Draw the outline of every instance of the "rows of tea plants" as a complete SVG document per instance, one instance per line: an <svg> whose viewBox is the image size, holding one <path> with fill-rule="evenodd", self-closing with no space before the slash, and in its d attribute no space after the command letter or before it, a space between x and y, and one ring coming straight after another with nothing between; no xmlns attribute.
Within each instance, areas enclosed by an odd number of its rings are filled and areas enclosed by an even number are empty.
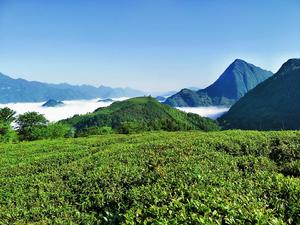
<svg viewBox="0 0 300 225"><path fill-rule="evenodd" d="M72 139L49 140L0 145L0 224L300 224L300 132L267 132L226 131L205 133L199 132L153 132L130 135L106 135Z"/></svg>

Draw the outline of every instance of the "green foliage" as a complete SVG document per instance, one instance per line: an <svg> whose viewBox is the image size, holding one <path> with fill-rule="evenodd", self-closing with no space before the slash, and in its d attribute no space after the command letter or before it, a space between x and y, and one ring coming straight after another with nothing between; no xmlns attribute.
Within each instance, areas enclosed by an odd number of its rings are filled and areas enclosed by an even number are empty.
<svg viewBox="0 0 300 225"><path fill-rule="evenodd" d="M150 97L139 97L120 102L114 102L111 106L104 108L98 108L95 112L80 116L78 115L63 121L63 122L76 128L78 133L84 133L85 130L90 127L112 127L116 132L123 133L134 133L143 131L156 130L176 131L183 130L206 130L204 131L218 130L219 128L215 121L207 118L203 118L194 114L188 114L160 103L156 100Z"/></svg>
<svg viewBox="0 0 300 225"><path fill-rule="evenodd" d="M123 134L127 134L138 133L146 130L147 128L146 124L140 123L136 121L129 122L125 121L126 122L121 122L120 126L118 128L118 133Z"/></svg>
<svg viewBox="0 0 300 225"><path fill-rule="evenodd" d="M51 139L68 137L72 137L74 136L74 132L71 127L65 124L59 123L49 123L51 124L47 124L47 126L43 126L41 133L44 135L39 138L41 139Z"/></svg>
<svg viewBox="0 0 300 225"><path fill-rule="evenodd" d="M96 136L84 138L47 140L14 144L0 144L0 188L0 221L4 224L292 224L300 224L300 180L294 170L299 168L300 132L251 132L241 131L209 132L195 132L149 132L140 134L124 135L117 134ZM289 173L282 172L289 168Z"/></svg>
<svg viewBox="0 0 300 225"><path fill-rule="evenodd" d="M80 130L77 133L76 131L76 136L79 137L85 137L93 135L100 135L113 134L114 132L112 128L110 127L105 126L103 127L92 127L84 128Z"/></svg>
<svg viewBox="0 0 300 225"><path fill-rule="evenodd" d="M12 142L17 140L17 136L15 131L12 129L11 124L15 119L15 116L16 112L7 107L5 107L0 109L0 142Z"/></svg>
<svg viewBox="0 0 300 225"><path fill-rule="evenodd" d="M5 107L0 109L0 122L3 123L11 124L15 119L15 116L16 112L7 107Z"/></svg>
<svg viewBox="0 0 300 225"><path fill-rule="evenodd" d="M29 141L41 139L46 136L45 132L46 132L45 128L48 122L44 115L40 114L36 112L28 112L18 116L16 120L17 125L17 129L19 136L20 140L31 140Z"/></svg>
<svg viewBox="0 0 300 225"><path fill-rule="evenodd" d="M13 142L17 140L17 135L16 133L12 128L10 124L0 122L0 141L1 143L6 142Z"/></svg>

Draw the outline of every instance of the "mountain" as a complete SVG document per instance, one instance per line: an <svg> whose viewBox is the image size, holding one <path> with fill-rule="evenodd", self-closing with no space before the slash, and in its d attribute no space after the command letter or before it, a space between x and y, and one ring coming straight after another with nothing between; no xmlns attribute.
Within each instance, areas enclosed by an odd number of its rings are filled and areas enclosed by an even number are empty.
<svg viewBox="0 0 300 225"><path fill-rule="evenodd" d="M106 98L108 99L101 99L97 101L99 102L108 103L109 102L113 102L114 100L110 98Z"/></svg>
<svg viewBox="0 0 300 225"><path fill-rule="evenodd" d="M207 131L219 129L215 121L207 118L203 118L195 114L183 112L160 103L152 97L138 97L119 102L113 102L110 106L98 109L91 113L84 115L77 115L71 118L64 120L63 122L68 124L80 131L90 127L110 127L115 130L119 131L124 128L124 125L129 126L134 126L138 129L146 131L149 130L203 130Z"/></svg>
<svg viewBox="0 0 300 225"><path fill-rule="evenodd" d="M29 81L22 79L14 79L4 74L0 73L0 103L21 102L41 102L46 101L50 99L63 100L88 99L97 98L109 98L128 97L132 97L141 96L145 94L140 91L128 88L114 88L102 86L96 87L89 85L81 85L59 84L51 84L33 81Z"/></svg>
<svg viewBox="0 0 300 225"><path fill-rule="evenodd" d="M61 101L59 101L52 99L49 100L42 105L42 107L53 107L62 106L65 104Z"/></svg>
<svg viewBox="0 0 300 225"><path fill-rule="evenodd" d="M155 97L156 100L160 102L164 102L166 99L166 98L162 96L159 96Z"/></svg>
<svg viewBox="0 0 300 225"><path fill-rule="evenodd" d="M232 107L229 112L222 116L220 119L221 124L226 128L252 129L259 130L263 130L300 129L300 103L299 105L300 98L300 59L291 59L284 63L276 74L260 84L248 93L235 104Z"/></svg>
<svg viewBox="0 0 300 225"><path fill-rule="evenodd" d="M184 89L172 96L168 98L164 103L174 107L185 107L208 106L214 105L217 106L222 105L229 106L233 104L250 90L254 88L258 84L273 75L272 72L264 70L240 59L236 59L223 73L213 84L204 89L199 90L195 91L188 89Z"/></svg>

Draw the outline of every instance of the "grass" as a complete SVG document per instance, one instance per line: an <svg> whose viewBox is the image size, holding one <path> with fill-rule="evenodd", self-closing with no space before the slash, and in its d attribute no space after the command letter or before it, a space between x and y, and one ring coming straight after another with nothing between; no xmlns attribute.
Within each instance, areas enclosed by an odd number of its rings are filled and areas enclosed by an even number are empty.
<svg viewBox="0 0 300 225"><path fill-rule="evenodd" d="M0 145L0 224L158 224L300 224L300 182L299 178L300 142L300 132L270 132L226 131L224 132L152 132L130 135L107 135L82 138L39 141Z"/></svg>

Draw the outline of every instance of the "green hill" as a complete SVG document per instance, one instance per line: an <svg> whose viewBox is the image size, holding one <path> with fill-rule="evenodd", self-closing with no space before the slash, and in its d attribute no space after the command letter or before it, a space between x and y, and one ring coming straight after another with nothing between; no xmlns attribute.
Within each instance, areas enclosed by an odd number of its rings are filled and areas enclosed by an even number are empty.
<svg viewBox="0 0 300 225"><path fill-rule="evenodd" d="M209 106L213 105L217 106L222 105L229 106L233 104L250 90L254 88L255 86L271 76L272 76L272 72L264 70L251 64L237 58L224 72L213 84L206 88L198 91L193 91L188 89L184 89L172 96L167 99L165 103L174 107L184 107Z"/></svg>
<svg viewBox="0 0 300 225"><path fill-rule="evenodd" d="M219 129L215 121L207 118L203 118L195 114L183 112L160 103L155 99L151 97L139 97L137 98L133 98L125 101L112 103L109 107L100 108L93 112L85 115L78 115L63 121L74 127L79 131L84 131L85 129L99 127L110 127L114 130L123 133L152 130L166 130L170 131L181 130L204 130L206 131Z"/></svg>
<svg viewBox="0 0 300 225"><path fill-rule="evenodd" d="M225 128L234 128L247 129L266 130L297 129L300 129L300 106L299 102L300 98L300 59L290 59L282 66L276 74L259 85L242 98L219 120Z"/></svg>
<svg viewBox="0 0 300 225"><path fill-rule="evenodd" d="M287 224L300 224L300 169L299 132L263 132L227 131L223 132L150 132L132 135L106 135L83 138L27 142L15 144L0 144L0 224L181 224Z"/></svg>

